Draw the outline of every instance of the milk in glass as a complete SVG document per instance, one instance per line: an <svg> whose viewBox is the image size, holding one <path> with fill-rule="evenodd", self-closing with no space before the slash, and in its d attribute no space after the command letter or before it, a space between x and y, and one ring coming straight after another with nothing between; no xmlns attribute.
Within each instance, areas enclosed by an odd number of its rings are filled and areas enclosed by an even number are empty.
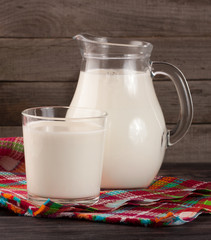
<svg viewBox="0 0 211 240"><path fill-rule="evenodd" d="M74 199L93 197L99 195L101 178L104 136L104 129L97 125L86 123L75 122L68 123L68 121L37 121L25 124L23 127L25 149L26 168L27 178L27 188L29 195L49 198Z"/></svg>

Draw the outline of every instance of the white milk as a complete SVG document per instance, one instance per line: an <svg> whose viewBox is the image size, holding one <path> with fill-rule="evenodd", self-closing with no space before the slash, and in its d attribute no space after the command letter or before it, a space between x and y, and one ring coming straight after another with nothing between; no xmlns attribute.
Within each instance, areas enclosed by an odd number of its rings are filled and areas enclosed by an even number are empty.
<svg viewBox="0 0 211 240"><path fill-rule="evenodd" d="M149 71L145 72L126 71L117 69L111 70L103 69L93 70L80 73L79 81L71 106L95 108L103 110L108 113L108 130L106 136L106 142L104 158L103 173L101 188L135 188L148 186L159 170L163 159L166 146L166 128L164 118L161 109L154 91L152 80Z"/></svg>
<svg viewBox="0 0 211 240"><path fill-rule="evenodd" d="M86 125L83 123L47 121L40 121L26 124L23 128L27 179L27 189L30 195L35 195L40 197L68 199L94 197L99 195L102 169L104 130L96 126L88 124Z"/></svg>

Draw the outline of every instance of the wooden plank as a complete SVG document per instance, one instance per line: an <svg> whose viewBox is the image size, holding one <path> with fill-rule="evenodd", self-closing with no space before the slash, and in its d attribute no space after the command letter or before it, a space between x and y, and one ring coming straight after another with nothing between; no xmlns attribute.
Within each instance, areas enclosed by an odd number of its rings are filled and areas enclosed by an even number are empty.
<svg viewBox="0 0 211 240"><path fill-rule="evenodd" d="M158 175L165 176L170 176L183 178L194 179L200 181L211 181L211 163L210 161L206 163L205 162L201 163L200 162L196 163L187 163L189 162L183 163L185 162L181 163L174 162L176 163L168 162L164 162L162 165L161 169L158 174Z"/></svg>
<svg viewBox="0 0 211 240"><path fill-rule="evenodd" d="M80 68L81 57L76 42L70 39L0 39L0 81L63 81L74 81L77 79ZM210 79L211 51L211 38L143 38L138 40L143 40L151 42L154 44L154 48L151 60L167 61L179 67L188 79Z"/></svg>
<svg viewBox="0 0 211 240"><path fill-rule="evenodd" d="M23 136L22 129L22 127L20 126L0 126L0 138L8 137L12 137Z"/></svg>
<svg viewBox="0 0 211 240"><path fill-rule="evenodd" d="M107 1L103 0L50 0L26 0L10 1L0 0L0 36L7 37L71 37L79 32L88 32L97 33L101 35L122 36L193 36L210 35L211 16L210 18L211 5L209 0L197 1L199 0L173 0L175 1L164 0L160 1L154 0L146 1L148 0L111 0Z"/></svg>
<svg viewBox="0 0 211 240"><path fill-rule="evenodd" d="M43 239L58 240L56 239L65 240L85 240L89 239L114 240L118 239L125 240L140 239L140 235L142 240L154 239L163 240L161 239L184 240L201 240L210 239L211 235L210 227L211 223L211 218L208 213L207 215L202 214L195 220L189 223L179 226L155 228L150 227L132 226L121 224L112 224L92 222L81 220L74 220L66 218L62 218L52 219L31 217L9 216L0 216L0 230L2 239L11 239L32 240Z"/></svg>
<svg viewBox="0 0 211 240"><path fill-rule="evenodd" d="M200 80L202 81L188 81L193 101L194 112L193 123L211 123L211 110L210 112L211 106L211 81L204 81ZM174 86L172 82L167 82L160 81L158 82L154 82L155 89L160 103L167 123L176 123L178 114L179 115L180 110L178 98L175 87Z"/></svg>
<svg viewBox="0 0 211 240"><path fill-rule="evenodd" d="M30 107L52 105L69 105L72 97L74 93L76 86L76 82L51 82L53 83L45 82L18 82L20 83L15 82L11 83L7 82L2 82L0 86L0 103L1 101L0 110L0 126L12 126L12 125L16 126L21 124L21 112L26 108Z"/></svg>
<svg viewBox="0 0 211 240"><path fill-rule="evenodd" d="M76 42L70 39L11 39L0 39L0 80L25 81L72 81L77 79L80 68L80 55L79 50L76 45Z"/></svg>
<svg viewBox="0 0 211 240"><path fill-rule="evenodd" d="M210 146L211 138L211 124L195 124L193 125L192 125L188 133L180 142L173 146L167 149L165 157L164 162L169 163L167 162L176 163L195 163L199 162L204 163L210 163L211 150ZM20 126L14 126L6 127L2 126L4 127L0 127L0 137L22 136L22 131ZM173 126L168 126L169 128Z"/></svg>
<svg viewBox="0 0 211 240"><path fill-rule="evenodd" d="M210 146L211 140L211 124L203 124L199 125L195 124L197 125L192 125L189 131L185 137L179 142L173 146L168 148L166 152L165 158L165 162L179 163L188 162L206 162L210 162L211 150Z"/></svg>
<svg viewBox="0 0 211 240"><path fill-rule="evenodd" d="M47 105L69 105L77 85L76 82L5 82L1 82L0 85L0 126L18 126L21 122L20 112L26 108ZM211 123L211 81L189 81L190 88L192 93L194 105L194 116L193 123ZM156 81L154 83L156 91L164 113L165 118L167 123L176 123L179 113L179 105L176 91L172 83L167 81Z"/></svg>

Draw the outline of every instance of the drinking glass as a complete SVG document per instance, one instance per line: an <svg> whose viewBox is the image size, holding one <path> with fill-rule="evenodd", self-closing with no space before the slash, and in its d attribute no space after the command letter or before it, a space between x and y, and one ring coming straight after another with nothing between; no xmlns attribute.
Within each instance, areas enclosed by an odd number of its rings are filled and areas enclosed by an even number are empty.
<svg viewBox="0 0 211 240"><path fill-rule="evenodd" d="M47 107L39 107L27 109L22 112L25 160L28 198L33 201L40 203L44 202L49 198L53 201L64 204L85 204L89 205L94 203L99 199L103 160L103 156L106 126L107 113L100 110L83 108L79 108L59 106L51 106Z"/></svg>

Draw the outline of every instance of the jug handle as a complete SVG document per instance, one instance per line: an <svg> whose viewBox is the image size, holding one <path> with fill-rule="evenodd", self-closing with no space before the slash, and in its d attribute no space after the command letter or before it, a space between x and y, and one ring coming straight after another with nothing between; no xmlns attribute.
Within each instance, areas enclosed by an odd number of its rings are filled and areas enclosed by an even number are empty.
<svg viewBox="0 0 211 240"><path fill-rule="evenodd" d="M174 65L164 62L153 61L151 64L152 71L151 71L153 78L157 75L162 75L166 76L172 80L175 86L178 95L180 106L180 112L177 124L176 125L172 130L168 130L167 133L167 147L174 145L176 143L182 139L186 134L191 124L193 117L193 106L192 99L189 87L186 79L182 72L176 67Z"/></svg>

